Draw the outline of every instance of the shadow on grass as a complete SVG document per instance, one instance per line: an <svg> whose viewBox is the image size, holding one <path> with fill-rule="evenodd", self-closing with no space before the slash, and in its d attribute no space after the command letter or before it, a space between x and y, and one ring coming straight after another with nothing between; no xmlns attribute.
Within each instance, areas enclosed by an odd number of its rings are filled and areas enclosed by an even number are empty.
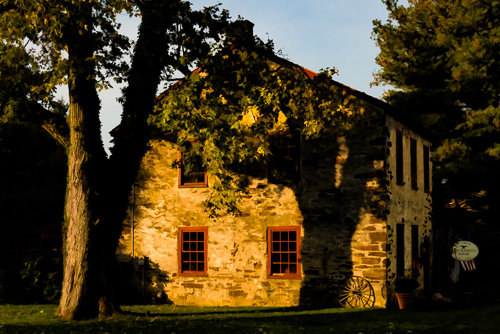
<svg viewBox="0 0 500 334"><path fill-rule="evenodd" d="M316 308L297 306L299 307L243 307L239 308L235 307L208 307L209 311L201 311L208 308L200 307L187 307L179 306L181 307L172 306L172 309L167 312L153 312L145 307L143 307L144 311L135 311L125 310L121 312L125 315L140 317L172 317L195 316L220 315L237 315L248 314L250 315L276 313L283 314L300 314L300 312L310 312L326 310L322 308ZM332 313L341 312L345 309L337 308L337 312L333 311ZM336 310L334 309L326 309L328 310ZM194 311L188 311L194 309Z"/></svg>
<svg viewBox="0 0 500 334"><path fill-rule="evenodd" d="M220 308L166 307L149 305L128 307L125 313L103 320L71 321L65 322L51 316L41 320L31 319L25 323L18 322L7 325L0 325L0 333L135 333L270 333L388 333L490 333L497 333L498 329L494 321L500 311L500 306L462 309L409 310L405 311L380 309L361 310L325 309L316 310L299 308ZM36 310L32 308L31 314L36 316ZM145 310L155 311L147 314Z"/></svg>

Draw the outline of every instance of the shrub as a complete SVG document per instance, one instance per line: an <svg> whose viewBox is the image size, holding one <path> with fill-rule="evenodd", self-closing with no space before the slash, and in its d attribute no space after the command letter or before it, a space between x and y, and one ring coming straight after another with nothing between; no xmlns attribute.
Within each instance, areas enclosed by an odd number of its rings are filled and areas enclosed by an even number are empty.
<svg viewBox="0 0 500 334"><path fill-rule="evenodd" d="M48 251L32 253L28 254L24 261L24 266L20 272L20 276L23 282L23 286L27 295L31 302L38 303L55 303L59 300L62 281L62 255L60 250L50 250Z"/></svg>

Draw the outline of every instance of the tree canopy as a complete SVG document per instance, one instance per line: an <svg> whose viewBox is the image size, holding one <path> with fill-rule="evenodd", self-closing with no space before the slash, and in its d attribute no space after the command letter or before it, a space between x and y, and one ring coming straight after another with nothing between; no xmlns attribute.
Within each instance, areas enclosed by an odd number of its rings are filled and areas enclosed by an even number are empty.
<svg viewBox="0 0 500 334"><path fill-rule="evenodd" d="M446 197L464 198L475 192L487 189L491 200L498 198L498 185L500 166L500 65L500 1L467 0L463 1L429 0L408 1L408 5L400 5L397 0L383 0L389 12L389 18L386 22L374 21L373 37L381 50L376 60L381 69L375 76L375 84L387 84L396 87L387 92L386 99L391 103L407 111L414 121L423 124L435 137L434 161L437 190L446 190Z"/></svg>

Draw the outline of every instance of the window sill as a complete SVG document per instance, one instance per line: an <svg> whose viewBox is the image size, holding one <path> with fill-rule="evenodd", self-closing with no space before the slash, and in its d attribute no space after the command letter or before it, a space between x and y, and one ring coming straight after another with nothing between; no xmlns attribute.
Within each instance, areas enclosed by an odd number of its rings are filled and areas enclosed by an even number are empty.
<svg viewBox="0 0 500 334"><path fill-rule="evenodd" d="M206 183L196 183L192 184L180 184L179 183L178 188L207 188L208 186L208 184Z"/></svg>
<svg viewBox="0 0 500 334"><path fill-rule="evenodd" d="M268 279L278 279L295 280L301 280L302 278L303 277L299 274L295 274L289 275L291 274L285 275L269 275L268 273L267 278Z"/></svg>
<svg viewBox="0 0 500 334"><path fill-rule="evenodd" d="M178 273L178 276L181 277L208 277L208 274L205 272L201 273L193 272L184 272L182 273Z"/></svg>

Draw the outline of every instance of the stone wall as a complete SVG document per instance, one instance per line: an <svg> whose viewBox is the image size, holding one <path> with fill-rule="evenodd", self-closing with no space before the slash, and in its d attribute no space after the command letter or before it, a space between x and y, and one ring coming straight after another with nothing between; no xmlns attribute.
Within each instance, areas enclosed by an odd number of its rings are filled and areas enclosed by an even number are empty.
<svg viewBox="0 0 500 334"><path fill-rule="evenodd" d="M233 306L248 305L273 306L298 305L301 280L285 280L267 279L267 226L301 225L302 218L294 192L289 188L273 185L269 185L264 188L252 188L241 204L242 217L225 217L215 220L208 218L201 204L210 194L210 188L178 188L178 171L171 165L178 157L178 151L174 145L166 141L151 141L151 148L143 159L135 188L134 219L131 209L124 227L118 252L124 260L129 256L136 257L148 257L164 278L164 282L153 282L157 286L150 290L159 295L164 291L169 299L177 305L228 305ZM208 226L208 266L207 277L187 277L178 275L178 230L179 226ZM134 239L132 251L132 219L135 223L133 232Z"/></svg>
<svg viewBox="0 0 500 334"><path fill-rule="evenodd" d="M421 292L430 289L429 284L431 249L423 243L427 239L430 245L432 241L431 207L432 203L431 195L432 189L432 182L430 182L430 193L424 192L423 164L423 145L431 146L430 142L415 132L409 129L400 122L391 117L387 117L387 126L391 136L388 145L389 154L387 161L387 167L389 179L388 193L390 197L389 206L389 213L387 218L388 228L388 253L389 259L388 276L390 303L395 303L395 298L393 294L393 283L397 276L396 269L397 258L396 253L396 224L404 224L404 230L405 248L404 252L405 276L411 276L417 273ZM403 142L403 185L397 185L396 180L396 131L402 132ZM418 189L412 189L411 185L410 164L410 137L417 140L417 183ZM419 242L419 266L418 273L412 269L411 231L412 225L418 226ZM432 163L429 169L429 177L432 181Z"/></svg>

